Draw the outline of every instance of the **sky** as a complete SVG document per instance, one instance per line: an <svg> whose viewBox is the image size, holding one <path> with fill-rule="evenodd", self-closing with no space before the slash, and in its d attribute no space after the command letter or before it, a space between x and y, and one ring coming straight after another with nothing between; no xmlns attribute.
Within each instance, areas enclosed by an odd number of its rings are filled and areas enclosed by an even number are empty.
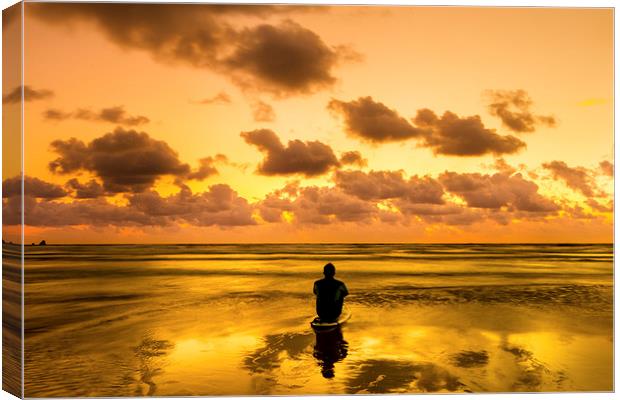
<svg viewBox="0 0 620 400"><path fill-rule="evenodd" d="M26 3L24 21L24 82L3 75L4 115L19 112L22 88L24 95L25 242L78 243L335 242L612 242L613 228L613 15L612 9L341 6L237 6L118 4ZM19 236L19 162L5 163L3 175L3 235L11 241ZM4 42L18 36L19 19L4 12Z"/></svg>

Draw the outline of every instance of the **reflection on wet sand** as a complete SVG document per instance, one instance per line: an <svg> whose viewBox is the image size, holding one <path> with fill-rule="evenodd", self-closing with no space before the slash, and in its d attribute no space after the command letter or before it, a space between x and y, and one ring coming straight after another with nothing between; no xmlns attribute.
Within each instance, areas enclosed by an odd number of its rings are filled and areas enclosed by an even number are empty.
<svg viewBox="0 0 620 400"><path fill-rule="evenodd" d="M313 355L317 360L320 367L322 376L328 379L334 378L335 374L334 369L334 364L346 358L348 350L348 343L344 340L341 327L339 326L333 329L322 331L319 330L315 331L316 338Z"/></svg>
<svg viewBox="0 0 620 400"><path fill-rule="evenodd" d="M413 275L411 271L424 269L416 262L382 261L375 264L340 261L339 270L352 294L346 299L353 316L340 330L315 333L309 325L314 313L310 264L296 260L276 269L273 259L240 265L239 261L167 261L163 256L151 262L130 260L98 262L85 266L79 252L102 253L85 245L60 254L60 261L54 261L55 246L48 246L39 263L28 263L26 293L26 397L196 396L201 395L458 392L607 391L613 390L613 288L611 259L586 262L580 254L578 268L574 268L574 256L564 263L539 257L532 264L515 267L503 258L483 268L476 263L456 265L453 259L432 266L433 273ZM540 276L528 283L511 272L536 269ZM371 271L385 271L380 278L367 279ZM484 269L495 272L473 276L471 271ZM62 260L73 257L78 261L64 265ZM105 271L96 275L88 269Z"/></svg>
<svg viewBox="0 0 620 400"><path fill-rule="evenodd" d="M154 339L149 335L143 339L138 346L134 348L134 353L138 363L139 378L137 384L135 396L151 396L156 394L157 385L154 380L155 377L163 374L163 362L162 358L166 356L170 349L175 346L166 340L158 340ZM146 394L143 389L143 384L148 387Z"/></svg>

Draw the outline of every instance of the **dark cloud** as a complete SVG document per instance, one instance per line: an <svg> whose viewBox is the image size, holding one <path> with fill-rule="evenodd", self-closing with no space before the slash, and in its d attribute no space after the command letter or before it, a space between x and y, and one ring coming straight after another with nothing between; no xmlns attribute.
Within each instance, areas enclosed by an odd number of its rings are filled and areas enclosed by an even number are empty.
<svg viewBox="0 0 620 400"><path fill-rule="evenodd" d="M128 205L122 206L109 203L104 198L77 200L69 203L53 201L40 201L30 196L24 197L24 213L26 224L32 226L64 226L79 225L108 226L169 226L180 223L196 226L214 226L227 227L253 225L257 223L252 219L253 207L227 185L214 185L206 192L193 194L187 189L181 190L178 194L163 198L157 193L151 191L128 195ZM20 223L18 216L21 205L20 197L15 196L3 199L3 214L4 224L15 225Z"/></svg>
<svg viewBox="0 0 620 400"><path fill-rule="evenodd" d="M195 103L199 104L203 104L207 105L214 104L227 104L231 103L231 99L229 95L227 93L223 92L219 92L218 94L211 97L200 100Z"/></svg>
<svg viewBox="0 0 620 400"><path fill-rule="evenodd" d="M613 204L613 200L608 200L607 204L603 204L600 202L592 198L587 199L587 203L593 210L601 212L613 212L614 210Z"/></svg>
<svg viewBox="0 0 620 400"><path fill-rule="evenodd" d="M410 217L416 217L427 223L436 224L444 224L452 226L459 226L470 225L475 223L484 221L489 219L489 215L481 212L477 209L472 209L452 203L439 204L417 203L412 203L403 199L396 199L392 204L404 215Z"/></svg>
<svg viewBox="0 0 620 400"><path fill-rule="evenodd" d="M115 107L104 108L96 112L86 109L79 109L73 112L66 112L56 109L49 109L44 112L44 116L46 119L59 121L71 118L100 122L106 122L123 125L134 126L148 123L150 120L146 117L141 115L133 116L128 115L124 108L121 106L113 106Z"/></svg>
<svg viewBox="0 0 620 400"><path fill-rule="evenodd" d="M513 136L503 136L484 126L479 116L461 117L447 110L440 118L430 109L420 109L413 120L415 126L401 116L394 110L389 108L382 103L374 101L371 97L362 97L356 100L345 102L333 99L328 103L328 108L340 114L344 117L346 129L350 135L375 143L401 141L414 138L418 140L419 146L431 148L435 154L458 156L477 156L487 154L493 154L497 155L514 153L525 147L525 143Z"/></svg>
<svg viewBox="0 0 620 400"><path fill-rule="evenodd" d="M199 160L199 166L197 170L193 171L187 175L187 179L203 180L211 176L218 174L218 171L214 164L221 163L227 163L228 161L227 157L222 154L218 154L213 157L207 157Z"/></svg>
<svg viewBox="0 0 620 400"><path fill-rule="evenodd" d="M434 179L429 177L421 177L413 176L408 179L404 179L402 171L373 171L366 173L359 171L337 171L334 175L334 179L338 187L342 189L344 192L364 200L381 200L398 198L403 199L411 203L420 203L441 204L445 203L442 197L444 192L440 183Z"/></svg>
<svg viewBox="0 0 620 400"><path fill-rule="evenodd" d="M72 114L73 113L61 111L63 110L50 108L45 111L44 111L43 115L45 119L49 120L60 121L65 120L71 118Z"/></svg>
<svg viewBox="0 0 620 400"><path fill-rule="evenodd" d="M255 146L266 156L258 167L258 173L265 175L282 175L299 174L309 177L323 174L335 167L339 166L339 162L330 146L318 141L313 141L303 142L299 140L293 140L289 141L286 148L281 142L277 135L272 131L267 129L261 129L248 132L242 132L241 135L247 143Z"/></svg>
<svg viewBox="0 0 620 400"><path fill-rule="evenodd" d="M378 210L374 204L360 199L354 196L349 195L336 188L320 187L310 186L299 189L294 201L291 202L291 209L295 217L295 222L303 224L328 224L334 221L347 222L371 222L372 218L378 216Z"/></svg>
<svg viewBox="0 0 620 400"><path fill-rule="evenodd" d="M534 132L537 125L546 125L552 127L556 126L556 119L552 116L536 115L531 112L530 108L533 104L533 102L528 94L523 90L507 91L500 90L496 91L487 91L487 96L489 100L488 109L491 115L499 117L504 125L512 131L521 133L528 132Z"/></svg>
<svg viewBox="0 0 620 400"><path fill-rule="evenodd" d="M603 174L607 176L612 177L614 176L614 164L609 161L606 160L599 163L599 167Z"/></svg>
<svg viewBox="0 0 620 400"><path fill-rule="evenodd" d="M425 135L421 147L430 147L435 154L458 156L478 156L486 154L492 154L497 155L514 153L526 147L525 143L516 137L509 135L502 136L484 126L479 116L460 117L454 113L447 111L440 118L432 111L428 109L420 109L414 120L419 128L426 129L431 132Z"/></svg>
<svg viewBox="0 0 620 400"><path fill-rule="evenodd" d="M24 190L24 196L29 196L34 198L49 199L54 199L64 197L68 194L61 186L43 181L37 178L28 176L24 176L23 180ZM4 179L2 186L2 196L5 198L16 196L21 196L22 190L22 180L20 176Z"/></svg>
<svg viewBox="0 0 620 400"><path fill-rule="evenodd" d="M262 101L258 100L252 104L253 119L257 122L270 122L274 121L276 116L274 110L272 106Z"/></svg>
<svg viewBox="0 0 620 400"><path fill-rule="evenodd" d="M149 52L155 60L168 63L185 63L197 68L206 68L227 75L244 88L266 91L281 96L312 92L331 85L336 81L332 71L338 62L351 60L350 51L344 51L340 46L330 47L315 33L289 20L277 26L264 24L242 29L229 23L226 18L231 15L241 15L258 18L264 18L279 14L287 14L306 11L311 7L253 5L143 4L82 3L39 3L28 8L32 15L46 21L64 26L73 21L89 21L96 24L107 37L122 48L137 49Z"/></svg>
<svg viewBox="0 0 620 400"><path fill-rule="evenodd" d="M341 154L340 159L340 163L344 165L356 165L360 167L365 167L368 163L367 159L363 158L362 154L358 151L349 151Z"/></svg>
<svg viewBox="0 0 620 400"><path fill-rule="evenodd" d="M352 373L345 382L347 394L376 394L418 392L437 392L442 391L447 392L461 391L466 388L464 384L460 382L459 378L446 369L432 363L423 363L385 359L372 359L357 361Z"/></svg>
<svg viewBox="0 0 620 400"><path fill-rule="evenodd" d="M511 175L517 171L517 169L507 163L504 158L496 158L492 167L497 171Z"/></svg>
<svg viewBox="0 0 620 400"><path fill-rule="evenodd" d="M177 153L169 147L166 142L153 139L147 133L117 128L116 130L94 140L87 144L74 138L65 141L59 140L52 142L52 149L60 156L50 163L49 167L52 172L64 174L76 172L81 170L91 172L100 178L106 191L115 193L120 192L140 192L152 186L159 177L166 175L185 176L190 172L188 165L180 162Z"/></svg>
<svg viewBox="0 0 620 400"><path fill-rule="evenodd" d="M389 108L382 103L374 101L371 96L364 97L348 102L332 99L328 105L329 109L342 115L344 119L347 132L352 136L357 137L370 142L377 143L400 141L416 137L424 136L425 132L412 126L406 119L402 117L394 110Z"/></svg>
<svg viewBox="0 0 620 400"><path fill-rule="evenodd" d="M564 181L567 186L581 193L587 197L592 197L597 195L598 189L594 180L594 179L589 170L583 167L569 167L564 161L554 161L547 163L543 163L542 167L550 171L554 179Z"/></svg>
<svg viewBox="0 0 620 400"><path fill-rule="evenodd" d="M80 199L91 199L100 197L105 195L105 191L102 185L93 179L84 184L80 182L77 178L72 178L64 185L75 192L74 197Z"/></svg>
<svg viewBox="0 0 620 400"><path fill-rule="evenodd" d="M23 88L24 101L27 102L44 99L50 98L54 95L53 91L45 89L35 89L27 85L26 84ZM13 104L20 103L22 98L22 86L18 86L8 93L3 96L3 104Z"/></svg>
<svg viewBox="0 0 620 400"><path fill-rule="evenodd" d="M226 60L226 66L233 71L242 74L238 78L243 86L261 87L278 94L287 93L310 93L322 88L331 86L335 83L336 79L331 72L338 60L338 55L334 49L325 44L317 34L303 27L292 21L288 20L277 26L263 24L240 32L238 45L235 52Z"/></svg>
<svg viewBox="0 0 620 400"><path fill-rule="evenodd" d="M448 191L457 195L466 201L469 207L495 209L505 207L510 211L541 212L551 212L560 209L554 202L544 197L538 193L538 186L534 183L523 178L520 173L512 175L505 173L497 173L492 175L475 173L467 173L445 172L439 176L439 180Z"/></svg>
<svg viewBox="0 0 620 400"><path fill-rule="evenodd" d="M253 207L243 198L227 185L221 184L210 186L209 191L193 195L190 190L186 188L174 195L167 197L161 197L157 192L151 191L129 195L129 207L150 216L170 219L183 222L197 226L210 226L214 225L225 226L234 226L253 225L257 224L252 218Z"/></svg>

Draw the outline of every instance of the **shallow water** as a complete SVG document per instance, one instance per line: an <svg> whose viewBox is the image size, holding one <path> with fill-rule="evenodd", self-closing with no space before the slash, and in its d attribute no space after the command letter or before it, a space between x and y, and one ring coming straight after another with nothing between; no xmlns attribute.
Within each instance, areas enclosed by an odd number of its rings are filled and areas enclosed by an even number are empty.
<svg viewBox="0 0 620 400"><path fill-rule="evenodd" d="M612 391L613 247L607 245L286 245L62 246L28 247L26 258L26 341L25 394L29 397L255 394L383 393L420 392ZM354 317L339 331L316 335L308 325L313 316L312 282L320 278L323 263L332 261L351 292L346 302Z"/></svg>

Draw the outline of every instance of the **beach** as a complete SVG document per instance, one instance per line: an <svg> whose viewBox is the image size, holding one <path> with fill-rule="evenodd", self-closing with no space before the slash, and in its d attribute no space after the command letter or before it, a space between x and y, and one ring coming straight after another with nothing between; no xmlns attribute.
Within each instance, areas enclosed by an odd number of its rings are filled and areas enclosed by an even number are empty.
<svg viewBox="0 0 620 400"><path fill-rule="evenodd" d="M75 245L27 246L25 252L25 396L34 397L242 395L249 394L350 394L357 393L613 391L613 245L589 245L254 244L236 245ZM353 317L339 330L316 335L309 324L314 316L313 282L321 277L324 263L333 261L337 270L336 278L345 282L350 293L345 302Z"/></svg>

